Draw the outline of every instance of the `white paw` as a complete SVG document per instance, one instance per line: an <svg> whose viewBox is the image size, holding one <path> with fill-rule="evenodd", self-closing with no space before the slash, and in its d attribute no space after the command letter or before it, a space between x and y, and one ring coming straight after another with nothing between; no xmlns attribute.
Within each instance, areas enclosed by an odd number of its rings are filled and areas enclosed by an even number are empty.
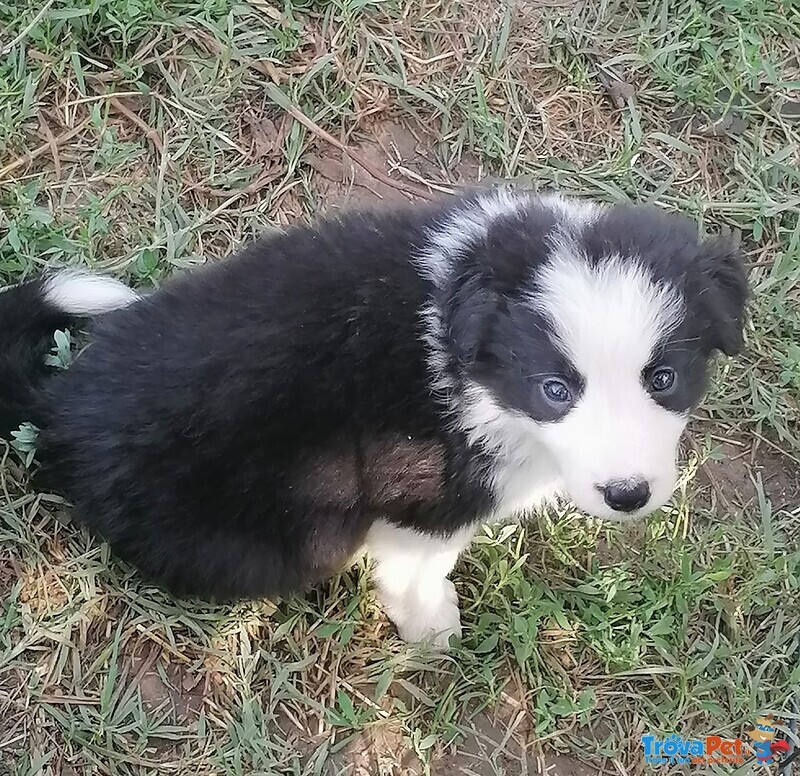
<svg viewBox="0 0 800 776"><path fill-rule="evenodd" d="M424 590L413 588L400 595L382 594L381 599L388 616L395 624L401 638L408 642L427 642L441 648L447 648L451 636L460 637L462 632L457 594L453 582L445 578L434 588L426 586Z"/></svg>

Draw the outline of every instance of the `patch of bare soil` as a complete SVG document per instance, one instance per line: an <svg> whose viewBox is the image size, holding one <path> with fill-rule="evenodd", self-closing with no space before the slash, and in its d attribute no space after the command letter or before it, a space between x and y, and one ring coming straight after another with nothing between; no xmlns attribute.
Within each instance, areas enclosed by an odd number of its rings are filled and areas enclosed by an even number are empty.
<svg viewBox="0 0 800 776"><path fill-rule="evenodd" d="M509 684L500 701L492 707L467 719L456 719L461 735L450 745L428 750L430 760L427 766L418 758L406 736L391 716L361 732L347 746L328 761L323 772L327 776L421 776L426 773L436 776L546 776L594 776L599 769L576 759L547 750L547 744L539 745L529 711L531 700L523 688ZM393 685L389 694L399 698L407 692L400 686Z"/></svg>
<svg viewBox="0 0 800 776"><path fill-rule="evenodd" d="M350 146L370 169L355 162L336 148L328 145L317 153L306 156L306 161L314 171L314 187L320 201L328 208L369 206L379 202L402 203L415 199L413 189L425 190L431 184L430 192L434 196L437 186L447 190L451 184L462 185L475 182L479 177L480 166L474 159L464 158L456 170L443 170L436 162L433 151L434 139L421 130L397 123L386 123L375 127L371 137ZM370 170L379 171L396 185L391 184L375 176Z"/></svg>
<svg viewBox="0 0 800 776"><path fill-rule="evenodd" d="M148 713L166 713L171 724L187 724L196 720L204 704L204 698L209 697L208 674L201 676L191 673L185 665L172 660L163 660L160 649L153 645L148 652L138 652L131 657L129 667L141 694L142 704Z"/></svg>
<svg viewBox="0 0 800 776"><path fill-rule="evenodd" d="M524 742L524 732L515 728L513 721L508 724L487 714L479 714L472 720L471 730L460 743L455 751L442 757L436 764L434 772L443 776L451 774L455 776L493 776L500 773L510 776L526 773L535 772L533 759L526 754Z"/></svg>
<svg viewBox="0 0 800 776"><path fill-rule="evenodd" d="M326 765L325 776L374 776L378 774L389 776L420 776L424 771L423 765L409 747L402 734L389 723L360 734L345 748L343 752L332 757Z"/></svg>
<svg viewBox="0 0 800 776"><path fill-rule="evenodd" d="M598 769L587 765L571 757L563 755L556 755L545 758L544 770L539 772L544 776L597 776Z"/></svg>
<svg viewBox="0 0 800 776"><path fill-rule="evenodd" d="M596 776L598 768L585 764L570 756L546 753L534 754L532 748L535 738L527 723L527 715L519 713L508 719L500 719L489 713L476 715L471 724L471 731L459 745L455 751L436 760L432 766L431 773L436 776L519 776L536 774L540 776Z"/></svg>
<svg viewBox="0 0 800 776"><path fill-rule="evenodd" d="M432 776L519 776L525 774L544 776L595 776L598 769L569 756L553 754L532 755L524 741L528 732L518 719L500 720L485 712L472 719L469 731L450 751L432 758L429 771ZM391 723L387 723L358 735L341 753L329 759L324 771L325 776L421 776L426 770L403 736Z"/></svg>
<svg viewBox="0 0 800 776"><path fill-rule="evenodd" d="M735 439L718 444L721 457L706 461L698 474L699 481L709 485L731 502L745 508L752 504L757 497L756 480L760 477L765 493L770 500L774 509L795 508L800 502L800 468L791 459L759 440L756 445Z"/></svg>

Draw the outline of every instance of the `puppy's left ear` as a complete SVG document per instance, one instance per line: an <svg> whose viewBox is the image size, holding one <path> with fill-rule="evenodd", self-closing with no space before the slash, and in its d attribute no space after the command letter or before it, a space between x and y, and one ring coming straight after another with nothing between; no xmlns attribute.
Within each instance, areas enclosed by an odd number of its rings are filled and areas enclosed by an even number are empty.
<svg viewBox="0 0 800 776"><path fill-rule="evenodd" d="M748 298L748 288L742 253L729 238L714 238L704 242L701 247L701 262L705 287L701 296L703 300L708 323L708 349L717 349L730 356L738 354L743 347L743 331L745 304Z"/></svg>

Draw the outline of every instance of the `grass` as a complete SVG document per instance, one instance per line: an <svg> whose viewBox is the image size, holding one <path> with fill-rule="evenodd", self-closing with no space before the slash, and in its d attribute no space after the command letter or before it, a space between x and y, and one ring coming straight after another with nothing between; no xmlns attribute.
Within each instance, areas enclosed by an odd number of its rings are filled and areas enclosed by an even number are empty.
<svg viewBox="0 0 800 776"><path fill-rule="evenodd" d="M800 672L800 424L800 172L800 9L789 0L734 0L517 4L376 0L203 1L71 0L0 2L0 280L10 282L52 265L86 265L146 287L204 261L216 260L262 230L346 203L398 198L491 175L612 200L632 199L688 211L708 231L734 230L747 250L754 294L744 357L718 366L719 378L693 426L684 475L674 506L628 532L566 513L485 532L461 561L456 575L466 626L463 645L441 658L400 644L378 609L362 565L302 599L225 607L173 600L141 579L73 525L58 499L31 491L14 452L3 450L0 515L0 774L48 774L639 774L645 772L640 739L645 734L740 735L765 711L796 721ZM343 160L338 145L347 145L369 169Z"/></svg>

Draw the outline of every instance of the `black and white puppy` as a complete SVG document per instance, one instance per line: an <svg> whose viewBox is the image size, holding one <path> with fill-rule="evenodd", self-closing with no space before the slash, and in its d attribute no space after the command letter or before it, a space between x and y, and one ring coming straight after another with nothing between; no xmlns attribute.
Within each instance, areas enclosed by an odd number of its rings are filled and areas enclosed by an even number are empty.
<svg viewBox="0 0 800 776"><path fill-rule="evenodd" d="M461 628L455 589L447 576L479 524L523 513L561 495L591 515L615 519L641 516L665 504L676 485L676 449L689 414L703 395L711 353L739 351L747 284L739 257L726 241L699 239L695 225L680 217L644 207L608 206L499 188L441 201L433 206L350 215L266 237L231 259L184 276L145 297L108 278L62 271L0 293L0 428L6 435L24 420L39 426L38 456L44 483L72 501L77 518L150 578L179 594L222 599L289 594L339 572L363 546L371 553L379 598L404 639L445 642ZM92 319L88 344L68 370L55 373L44 365L54 329Z"/></svg>

